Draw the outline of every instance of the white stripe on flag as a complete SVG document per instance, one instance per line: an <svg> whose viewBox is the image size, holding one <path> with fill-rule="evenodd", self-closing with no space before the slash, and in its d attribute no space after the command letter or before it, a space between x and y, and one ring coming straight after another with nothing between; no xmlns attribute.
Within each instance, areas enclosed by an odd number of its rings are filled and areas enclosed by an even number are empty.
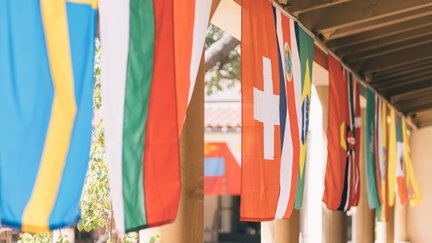
<svg viewBox="0 0 432 243"><path fill-rule="evenodd" d="M292 141L292 136L290 128L290 117L287 113L286 118L285 129L283 145L281 154L280 179L280 190L275 218L279 219L283 218L287 208L289 200L291 188L292 172L292 158L293 154ZM285 64L283 60L284 55L283 29L282 31L281 15L280 11L276 8L276 23L277 39L279 47L279 55L281 59L282 63L283 70L285 70ZM285 71L284 74L284 81L285 79ZM281 93L286 91L281 91Z"/></svg>
<svg viewBox="0 0 432 243"><path fill-rule="evenodd" d="M129 13L130 11L129 0L99 0L101 45L102 50L101 57L101 71L102 99L103 103L102 110L104 125L106 160L108 166L110 187L114 217L118 231L122 234L124 233L124 213L122 183L122 162L123 122L128 53L129 41Z"/></svg>
<svg viewBox="0 0 432 243"><path fill-rule="evenodd" d="M210 11L211 11L212 0L195 0L195 15L194 22L192 50L190 68L190 82L188 98L188 105L192 96L201 59L204 46L205 38L208 26L209 20Z"/></svg>
<svg viewBox="0 0 432 243"><path fill-rule="evenodd" d="M301 142L302 126L302 103L301 99L302 91L301 68L300 59L297 40L296 38L295 23L294 21L290 21L291 41L292 50L293 74L299 74L297 75L293 75L295 96L296 106L297 122L298 120L299 139Z"/></svg>

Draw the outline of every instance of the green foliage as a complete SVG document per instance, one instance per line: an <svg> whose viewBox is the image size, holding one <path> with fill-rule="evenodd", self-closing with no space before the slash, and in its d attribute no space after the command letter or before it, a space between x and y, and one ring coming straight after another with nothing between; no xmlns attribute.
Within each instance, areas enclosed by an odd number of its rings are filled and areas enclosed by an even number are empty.
<svg viewBox="0 0 432 243"><path fill-rule="evenodd" d="M124 242L127 243L135 243L139 242L139 236L138 232L131 232L127 234L124 237Z"/></svg>
<svg viewBox="0 0 432 243"><path fill-rule="evenodd" d="M228 56L218 61L216 65L209 69L206 74L205 82L207 93L211 94L217 91L221 91L225 88L232 88L239 81L241 77L240 54L240 45L239 45L231 51ZM207 32L205 43L205 47L206 49L212 45L222 37L224 32L220 29L211 23ZM220 80L224 80L226 87L222 86Z"/></svg>
<svg viewBox="0 0 432 243"><path fill-rule="evenodd" d="M33 235L28 233L24 233L20 234L20 238L18 242L19 243L48 243L52 242L53 238L53 233L51 232L47 233L45 233L35 234Z"/></svg>
<svg viewBox="0 0 432 243"><path fill-rule="evenodd" d="M111 219L111 205L109 189L108 174L108 170L104 161L105 157L104 145L103 124L102 120L95 120L92 133L92 140L89 165L81 203L81 219L77 225L78 230L87 232L104 226L106 229L110 229ZM98 114L102 105L100 72L100 53L101 49L99 40L96 40L95 71L94 96L93 98L94 106L94 114Z"/></svg>
<svg viewBox="0 0 432 243"><path fill-rule="evenodd" d="M160 238L160 233L156 233L153 237L152 235L152 238L151 238L149 243L156 243L160 241L161 237Z"/></svg>

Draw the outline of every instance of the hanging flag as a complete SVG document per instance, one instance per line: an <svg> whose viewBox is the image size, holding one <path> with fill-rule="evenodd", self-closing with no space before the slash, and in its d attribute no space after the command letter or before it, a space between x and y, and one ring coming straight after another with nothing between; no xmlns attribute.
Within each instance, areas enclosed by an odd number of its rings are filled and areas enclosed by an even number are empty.
<svg viewBox="0 0 432 243"><path fill-rule="evenodd" d="M299 94L296 98L296 89L300 94L301 84L301 71L298 46L296 36L296 27L297 23L291 19L283 15L279 9L274 8L279 56L280 88L279 105L280 109L281 139L281 146L280 191L275 218L288 218L291 214L294 207L299 167L300 144L299 127L299 120L300 116L297 115L297 108L300 104Z"/></svg>
<svg viewBox="0 0 432 243"><path fill-rule="evenodd" d="M381 203L380 200L380 193L378 189L379 177L377 178L379 171L377 173L376 159L376 123L376 98L375 94L372 90L368 89L366 91L366 98L367 102L365 124L365 166L367 185L368 199L370 208L373 209L379 207Z"/></svg>
<svg viewBox="0 0 432 243"><path fill-rule="evenodd" d="M309 126L309 115L311 96L312 65L314 56L314 39L300 26L296 23L297 43L299 47L301 70L301 75L302 81L301 90L296 90L296 96L301 94L301 97L295 98L301 100L297 109L297 114L301 115L301 122L299 126L300 140L300 151L299 172L295 205L296 210L302 207L305 178L305 173L306 155Z"/></svg>
<svg viewBox="0 0 432 243"><path fill-rule="evenodd" d="M347 189L348 184L346 180L346 175L349 175L349 171L347 151L348 151L347 138L347 127L351 125L349 123L348 88L347 83L343 76L342 67L340 61L336 60L330 53L328 57L329 83L329 92L327 140L328 142L328 151L327 164L325 178L325 187L323 200L329 209L334 210L340 210L344 208L347 197Z"/></svg>
<svg viewBox="0 0 432 243"><path fill-rule="evenodd" d="M419 187L418 186L417 181L415 177L414 170L412 163L411 156L411 152L410 145L408 137L406 123L405 119L401 118L403 136L404 148L404 155L406 174L405 173L406 179L406 181L408 197L410 206L415 206L421 203L422 199Z"/></svg>
<svg viewBox="0 0 432 243"><path fill-rule="evenodd" d="M124 1L100 0L100 15L102 56L101 56L103 104L102 108L103 116L107 158L114 217L117 228L121 233L171 222L175 220L179 203L181 181L180 176L179 145L174 54L174 22L173 1L158 1L136 0Z"/></svg>
<svg viewBox="0 0 432 243"><path fill-rule="evenodd" d="M395 196L396 179L397 157L398 149L397 149L396 126L396 113L394 109L395 108L390 108L390 112L389 133L388 158L388 192L389 206L394 206Z"/></svg>
<svg viewBox="0 0 432 243"><path fill-rule="evenodd" d="M187 108L192 96L200 63L201 63L202 55L204 48L205 38L208 26L212 2L212 0L184 0L182 1L174 1L174 19L175 61L177 106L179 135L181 135L183 124L185 120Z"/></svg>
<svg viewBox="0 0 432 243"><path fill-rule="evenodd" d="M38 233L73 225L79 220L79 204L88 164L91 139L91 130L93 83L94 55L97 1L89 1L36 0L34 1L0 1L0 148L0 210L1 224L26 232Z"/></svg>
<svg viewBox="0 0 432 243"><path fill-rule="evenodd" d="M325 190L323 200L329 209L336 210L345 211L349 210L351 206L355 206L358 204L360 189L360 184L359 161L356 153L359 149L359 143L360 115L359 92L359 87L358 83L354 81L351 73L347 70L342 68L341 63L331 55L328 55L330 88L329 97L329 107L327 135L328 139L328 155L325 179Z"/></svg>
<svg viewBox="0 0 432 243"><path fill-rule="evenodd" d="M377 135L378 139L377 141L378 147L378 159L379 163L380 178L379 182L381 187L381 197L382 201L380 207L377 208L376 214L379 221L383 222L387 222L388 216L389 205L388 198L388 182L387 177L388 173L387 166L387 155L388 157L387 148L388 144L387 119L388 118L387 105L383 99L379 98L378 101L378 111L377 109L378 123Z"/></svg>
<svg viewBox="0 0 432 243"><path fill-rule="evenodd" d="M350 193L348 209L352 206L357 206L359 202L360 196L360 168L359 161L360 145L361 123L360 93L360 87L358 82L353 78L352 73L348 73L348 85L349 91L348 98L349 96L350 131L348 131L347 139L348 149L348 153L347 155L349 159L350 168Z"/></svg>
<svg viewBox="0 0 432 243"><path fill-rule="evenodd" d="M396 120L396 132L397 148L396 171L397 192L399 197L400 203L405 206L408 202L408 195L405 174L405 168L404 143L402 117L398 114L397 113Z"/></svg>
<svg viewBox="0 0 432 243"><path fill-rule="evenodd" d="M242 177L240 218L244 221L261 221L274 219L276 211L280 189L281 128L280 121L280 74L278 48L272 4L266 0L244 0L242 4L242 58L241 62L242 70Z"/></svg>
<svg viewBox="0 0 432 243"><path fill-rule="evenodd" d="M205 142L204 161L204 194L229 195L240 195L241 171L240 161L237 161L227 143L221 142Z"/></svg>

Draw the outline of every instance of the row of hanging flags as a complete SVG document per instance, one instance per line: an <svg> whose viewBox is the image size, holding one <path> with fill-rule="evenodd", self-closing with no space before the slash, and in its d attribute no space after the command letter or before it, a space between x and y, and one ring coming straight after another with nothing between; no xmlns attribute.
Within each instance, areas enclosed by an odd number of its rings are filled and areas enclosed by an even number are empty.
<svg viewBox="0 0 432 243"><path fill-rule="evenodd" d="M302 208L303 191L305 178L306 151L308 135L309 111L311 96L311 79L314 50L314 40L297 22L285 16L267 0L242 1L242 40L241 44L242 54L241 65L242 71L242 176L240 217L245 221L259 221L289 218L294 208Z"/></svg>
<svg viewBox="0 0 432 243"><path fill-rule="evenodd" d="M23 1L0 1L0 124L0 223L27 232L43 232L75 224L79 219L79 204L88 164L92 125L92 107L95 42L98 6L100 17L100 35L102 47L101 67L104 131L113 212L117 229L122 232L174 222L177 212L181 188L180 171L179 141L188 105L191 99L202 55L212 0L163 1L140 0L27 0Z"/></svg>
<svg viewBox="0 0 432 243"><path fill-rule="evenodd" d="M366 114L364 128L364 147L366 184L370 209L376 209L377 219L382 222L388 222L389 207L394 206L396 196L402 205L409 204L413 207L421 202L421 195L415 178L410 155L410 148L405 119L371 90L366 88ZM359 92L359 84L354 80L353 75L332 55L328 54L329 84L328 126L327 130L328 154L325 181L325 188L323 200L330 210L348 211L352 206L358 206L360 192L360 174L359 169L361 118Z"/></svg>
<svg viewBox="0 0 432 243"><path fill-rule="evenodd" d="M402 205L408 205L415 206L422 202L420 191L415 178L410 152L410 146L405 119L392 108L388 106L386 102L372 91L368 89L366 92L367 105L365 123L365 164L369 207L377 210L377 219L385 223L388 219L389 207L394 206L396 197Z"/></svg>
<svg viewBox="0 0 432 243"><path fill-rule="evenodd" d="M28 232L41 232L72 225L79 219L79 202L89 159L91 136L94 52L98 0L28 0L24 1L0 1L0 115L0 137L0 223ZM99 0L100 21L103 113L106 150L114 218L120 232L165 224L175 219L179 203L181 182L180 178L179 141L188 105L191 99L202 54L212 0L165 1L135 0ZM294 208L302 208L307 146L314 40L297 22L285 16L267 0L242 2L242 139L241 220L258 221L289 218ZM405 120L368 89L365 129L365 160L369 206L378 210L380 220L386 221L389 206L394 205L396 191L402 204L418 204L421 200L410 157L410 150ZM359 106L359 85L337 60L329 55L330 90L329 97L328 160L326 172L324 201L330 209L345 211L358 204L360 187L359 176L360 113ZM213 159L209 177L216 177L238 170L232 157L220 159L226 148L214 143L207 153ZM239 194L239 184L228 185L228 193ZM221 183L213 178L213 184Z"/></svg>
<svg viewBox="0 0 432 243"><path fill-rule="evenodd" d="M310 105L312 64L314 53L314 40L296 21L282 14L280 10L267 0L242 1L242 4L242 107L242 175L240 216L242 221L264 221L289 218L294 208L300 209L302 204L305 176L306 151L308 136L309 110ZM412 163L405 119L372 91L367 89L367 108L363 134L365 134L364 144L365 168L359 167L361 130L360 84L347 69L330 53L328 57L329 84L327 140L328 150L323 201L330 210L347 211L352 207L358 205L360 196L360 170L365 169L369 204L370 208L377 209L377 219L386 222L389 207L394 205L396 191L401 204L415 205L421 202L421 196L415 178Z"/></svg>

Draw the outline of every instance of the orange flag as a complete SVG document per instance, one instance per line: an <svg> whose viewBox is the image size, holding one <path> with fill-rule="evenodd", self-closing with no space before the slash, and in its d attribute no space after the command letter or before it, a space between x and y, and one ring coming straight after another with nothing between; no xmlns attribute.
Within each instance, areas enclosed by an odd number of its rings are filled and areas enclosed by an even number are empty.
<svg viewBox="0 0 432 243"><path fill-rule="evenodd" d="M243 122L242 141L242 181L240 217L243 221L261 221L274 219L280 190L280 150L281 152L279 107L280 91L280 75L278 51L272 4L266 0L244 0L242 4L242 81L242 118Z"/></svg>
<svg viewBox="0 0 432 243"><path fill-rule="evenodd" d="M341 205L342 198L344 191L346 170L347 166L347 151L348 147L346 137L346 133L349 120L348 95L348 86L343 77L342 67L340 62L331 55L328 55L329 79L329 98L328 121L327 135L328 143L328 154L325 181L324 201L329 209L338 210Z"/></svg>

